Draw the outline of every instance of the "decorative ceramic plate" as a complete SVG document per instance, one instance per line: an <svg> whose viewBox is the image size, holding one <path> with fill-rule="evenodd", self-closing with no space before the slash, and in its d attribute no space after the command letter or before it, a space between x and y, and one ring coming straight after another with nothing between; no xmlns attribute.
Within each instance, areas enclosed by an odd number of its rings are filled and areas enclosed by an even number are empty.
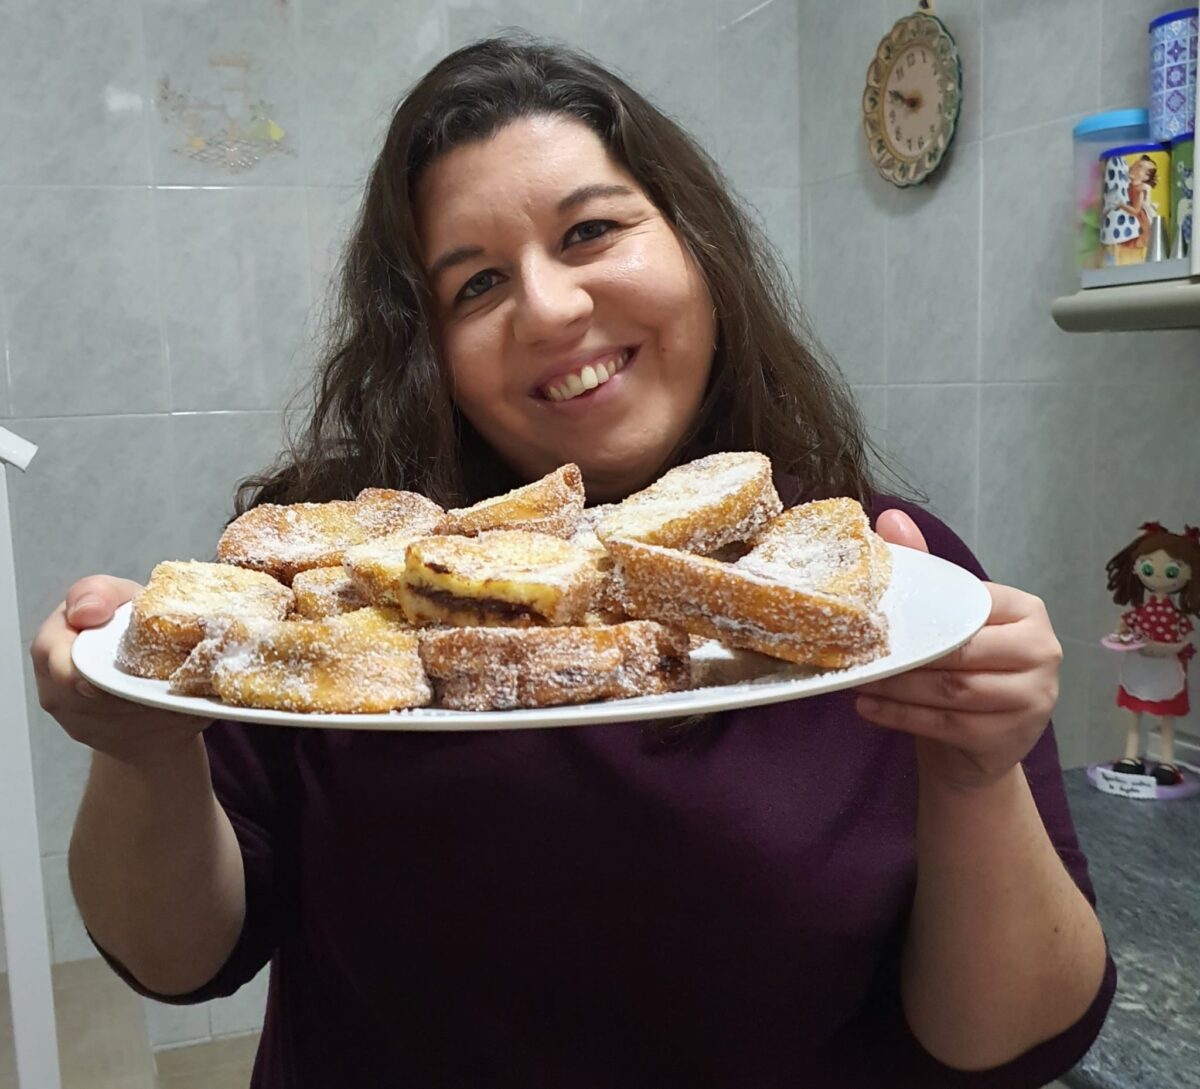
<svg viewBox="0 0 1200 1089"><path fill-rule="evenodd" d="M80 673L98 688L136 703L203 717L293 726L405 731L453 731L568 726L686 716L799 699L865 684L927 664L964 644L983 626L990 612L991 598L985 586L974 575L944 560L910 549L890 545L893 556L893 578L881 605L889 620L891 653L868 664L836 671L817 671L757 657L762 673L733 683L659 695L526 710L471 712L425 708L378 714L317 714L234 707L215 699L172 695L167 682L134 677L115 668L115 651L129 620L130 604L122 606L107 625L80 633L73 646L73 660ZM722 648L697 651L697 656L728 657L731 671L744 672L744 665ZM721 661L704 663L720 672Z"/></svg>

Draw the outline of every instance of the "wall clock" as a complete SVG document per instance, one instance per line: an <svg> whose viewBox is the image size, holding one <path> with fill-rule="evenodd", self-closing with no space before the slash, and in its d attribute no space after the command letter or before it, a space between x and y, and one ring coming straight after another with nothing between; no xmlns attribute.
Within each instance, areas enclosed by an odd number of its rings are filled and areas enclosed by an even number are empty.
<svg viewBox="0 0 1200 1089"><path fill-rule="evenodd" d="M941 163L955 135L962 97L961 61L953 37L932 11L932 3L922 0L919 10L898 20L880 42L869 66L862 101L863 125L871 160L884 179L901 188L925 181Z"/></svg>

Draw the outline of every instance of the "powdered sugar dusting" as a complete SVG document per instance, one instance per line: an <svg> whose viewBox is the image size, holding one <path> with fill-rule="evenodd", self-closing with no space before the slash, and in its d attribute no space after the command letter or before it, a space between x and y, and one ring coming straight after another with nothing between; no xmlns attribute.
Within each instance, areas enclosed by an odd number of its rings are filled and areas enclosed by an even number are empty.
<svg viewBox="0 0 1200 1089"><path fill-rule="evenodd" d="M617 536L706 554L756 534L782 507L772 483L770 461L760 453L742 452L714 454L672 469L650 486L623 501L598 524L596 532L601 541Z"/></svg>

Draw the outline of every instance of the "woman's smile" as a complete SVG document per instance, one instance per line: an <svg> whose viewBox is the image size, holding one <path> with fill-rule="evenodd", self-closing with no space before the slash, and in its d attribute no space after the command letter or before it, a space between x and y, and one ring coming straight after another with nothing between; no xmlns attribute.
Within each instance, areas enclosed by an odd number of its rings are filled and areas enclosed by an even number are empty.
<svg viewBox="0 0 1200 1089"><path fill-rule="evenodd" d="M637 351L636 346L616 349L606 349L598 353L590 353L588 359L554 375L538 385L535 395L558 406L580 402L593 403L602 391L612 394L624 384L614 380L632 365Z"/></svg>

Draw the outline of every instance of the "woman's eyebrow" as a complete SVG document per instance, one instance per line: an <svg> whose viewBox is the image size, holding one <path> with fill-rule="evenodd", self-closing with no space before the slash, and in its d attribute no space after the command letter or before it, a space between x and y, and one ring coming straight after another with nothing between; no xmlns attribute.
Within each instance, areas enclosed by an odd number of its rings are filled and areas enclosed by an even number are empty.
<svg viewBox="0 0 1200 1089"><path fill-rule="evenodd" d="M441 273L454 266L483 255L484 251L480 246L460 246L445 252L434 261L430 269L429 275L430 279L436 279Z"/></svg>
<svg viewBox="0 0 1200 1089"><path fill-rule="evenodd" d="M636 195L634 190L627 186L619 184L592 184L579 187L560 200L557 206L557 211L562 213L591 199L610 196L631 196Z"/></svg>
<svg viewBox="0 0 1200 1089"><path fill-rule="evenodd" d="M592 199L614 196L636 196L636 191L628 186L620 184L591 184L577 188L560 200L555 209L560 214ZM431 279L436 279L443 271L483 255L484 251L480 246L460 246L443 253L431 265L429 275Z"/></svg>

